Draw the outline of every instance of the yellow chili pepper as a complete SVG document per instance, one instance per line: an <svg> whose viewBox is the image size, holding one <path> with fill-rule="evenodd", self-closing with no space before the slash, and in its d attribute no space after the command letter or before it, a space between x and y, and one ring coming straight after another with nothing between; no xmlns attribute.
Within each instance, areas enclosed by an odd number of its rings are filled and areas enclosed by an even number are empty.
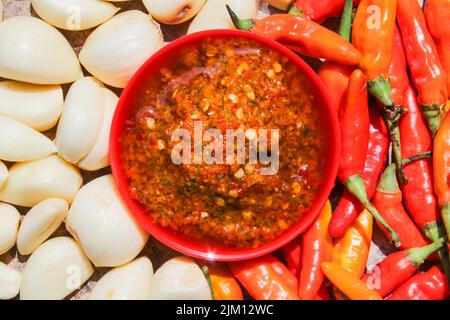
<svg viewBox="0 0 450 320"><path fill-rule="evenodd" d="M373 229L373 216L365 209L354 222L352 226L347 231L343 236L335 241L333 249L333 254L332 263L336 264L358 277L359 277L365 272L371 241Z"/></svg>
<svg viewBox="0 0 450 320"><path fill-rule="evenodd" d="M368 286L356 276L352 273L336 264L332 263L322 263L322 269L324 273L329 280L334 285L347 296L350 300L382 300L382 297L372 289L368 288Z"/></svg>

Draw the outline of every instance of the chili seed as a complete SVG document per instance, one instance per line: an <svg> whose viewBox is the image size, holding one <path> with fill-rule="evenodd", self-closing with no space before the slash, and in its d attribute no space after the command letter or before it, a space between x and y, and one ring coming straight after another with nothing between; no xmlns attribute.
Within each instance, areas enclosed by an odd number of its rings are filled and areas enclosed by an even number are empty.
<svg viewBox="0 0 450 320"><path fill-rule="evenodd" d="M235 177L239 179L243 178L245 174L244 170L241 168L239 168L234 174Z"/></svg>
<svg viewBox="0 0 450 320"><path fill-rule="evenodd" d="M209 216L208 212L202 212L201 214L201 218L207 218Z"/></svg>
<svg viewBox="0 0 450 320"><path fill-rule="evenodd" d="M155 119L151 118L147 118L146 123L148 128L151 129L155 129L156 125L156 123Z"/></svg>
<svg viewBox="0 0 450 320"><path fill-rule="evenodd" d="M237 103L238 101L238 99L236 95L234 94L229 94L228 97L228 99L234 103Z"/></svg>
<svg viewBox="0 0 450 320"><path fill-rule="evenodd" d="M230 190L229 193L230 197L235 198L239 197L238 196L238 194L237 190Z"/></svg>
<svg viewBox="0 0 450 320"><path fill-rule="evenodd" d="M271 79L275 76L275 71L272 69L271 69L267 72L267 76Z"/></svg>
<svg viewBox="0 0 450 320"><path fill-rule="evenodd" d="M252 211L244 210L242 213L243 218L248 221L249 220L251 220L254 214Z"/></svg>
<svg viewBox="0 0 450 320"><path fill-rule="evenodd" d="M236 111L236 115L239 120L242 120L244 117L244 113L242 108L240 108Z"/></svg>
<svg viewBox="0 0 450 320"><path fill-rule="evenodd" d="M253 173L255 168L253 167L255 166L249 163L247 163L244 167L245 171L248 173Z"/></svg>
<svg viewBox="0 0 450 320"><path fill-rule="evenodd" d="M273 66L274 70L276 73L280 73L282 70L282 66L278 63L274 63Z"/></svg>
<svg viewBox="0 0 450 320"><path fill-rule="evenodd" d="M225 204L225 200L222 198L216 198L215 202L216 204L216 205L220 206L224 206Z"/></svg>
<svg viewBox="0 0 450 320"><path fill-rule="evenodd" d="M295 182L291 184L291 186L293 189L294 193L299 193L301 190L301 186L296 182Z"/></svg>
<svg viewBox="0 0 450 320"><path fill-rule="evenodd" d="M157 143L158 150L164 150L166 146L164 141L160 139L159 140L158 138Z"/></svg>

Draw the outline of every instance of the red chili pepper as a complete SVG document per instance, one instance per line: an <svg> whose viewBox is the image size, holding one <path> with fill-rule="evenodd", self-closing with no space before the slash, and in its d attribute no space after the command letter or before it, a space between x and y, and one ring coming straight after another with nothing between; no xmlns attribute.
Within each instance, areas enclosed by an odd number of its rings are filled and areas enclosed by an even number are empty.
<svg viewBox="0 0 450 320"><path fill-rule="evenodd" d="M434 180L434 187L438 199L440 212L448 235L450 235L450 113L447 113L437 134L434 141L433 158Z"/></svg>
<svg viewBox="0 0 450 320"><path fill-rule="evenodd" d="M401 151L400 133L398 127L398 122L404 111L401 105L395 104L392 98L390 81L388 75L390 65L392 60L393 52L393 38L395 30L396 6L396 0L362 0L356 12L353 26L352 43L360 50L362 57L360 64L361 69L365 72L368 78L368 89L371 95L375 97L383 107L383 114L389 130L396 166L403 184L407 182L403 172L403 157Z"/></svg>
<svg viewBox="0 0 450 320"><path fill-rule="evenodd" d="M443 245L444 239L438 241L423 247L413 248L393 253L389 255L380 263L362 277L362 280L372 289L383 297L387 295L393 290L405 282L416 272L418 268L430 255L438 250Z"/></svg>
<svg viewBox="0 0 450 320"><path fill-rule="evenodd" d="M301 242L300 238L297 238L292 241L287 245L282 248L281 251L283 255L288 268L291 273L298 277L300 273L301 259Z"/></svg>
<svg viewBox="0 0 450 320"><path fill-rule="evenodd" d="M369 108L370 123L370 127L368 151L366 157L364 169L362 176L365 185L368 198L371 199L375 192L377 183L385 167L389 145L389 138L386 126L380 113L374 108ZM333 214L329 229L330 235L335 238L343 236L358 216L362 210L362 206L356 198L347 191L345 191L339 202Z"/></svg>
<svg viewBox="0 0 450 320"><path fill-rule="evenodd" d="M320 0L322 1L314 0L296 0L295 5L293 9L304 14L309 18L314 21L320 23L331 17L338 17L342 12L344 5L344 0ZM355 4L359 3L359 0L353 0Z"/></svg>
<svg viewBox="0 0 450 320"><path fill-rule="evenodd" d="M230 270L234 276L254 299L261 300L298 300L297 287L293 288L291 277L294 277L281 262L271 255L268 255L251 260L236 262L232 262L228 264Z"/></svg>
<svg viewBox="0 0 450 320"><path fill-rule="evenodd" d="M328 227L332 212L330 203L328 200L324 207L314 223L302 234L302 256L300 276L299 287L299 297L303 300L311 300L315 298L324 280L324 275L321 269L321 264L324 262L330 262L332 258L333 242L331 237L328 232Z"/></svg>
<svg viewBox="0 0 450 320"><path fill-rule="evenodd" d="M391 93L394 104L403 106L405 94L410 85L409 77L407 73L407 67L403 44L401 34L396 26L392 42L393 51L392 58L389 68L388 72L388 76L390 80L391 88ZM408 157L407 156L403 154L404 157ZM402 141L403 144L403 138Z"/></svg>
<svg viewBox="0 0 450 320"><path fill-rule="evenodd" d="M416 274L407 281L386 298L388 300L443 300L447 298L448 294L448 285L444 275L438 267L434 266L426 272Z"/></svg>
<svg viewBox="0 0 450 320"><path fill-rule="evenodd" d="M262 35L271 39L282 43L293 50L302 54L309 56L348 65L355 65L359 63L360 57L359 51L348 41L344 39L334 32L304 17L290 14L275 14L259 20L247 19L239 19L227 4L228 11L234 24L238 29L245 30Z"/></svg>
<svg viewBox="0 0 450 320"><path fill-rule="evenodd" d="M450 30L449 26L450 16L450 1L446 0L427 0L426 2L424 11L428 29L434 40L442 66L446 73L447 94L450 94Z"/></svg>
<svg viewBox="0 0 450 320"><path fill-rule="evenodd" d="M355 69L349 66L327 61L318 69L318 75L327 88L330 95L335 110L339 113L340 108L347 89L351 73ZM342 14L339 33L345 40L350 40L352 17L352 11L353 5L351 0L346 0L344 9Z"/></svg>
<svg viewBox="0 0 450 320"><path fill-rule="evenodd" d="M373 205L368 198L363 180L361 176L365 165L365 159L367 154L369 139L369 118L367 90L367 77L359 70L355 70L352 74L349 84L345 105L341 115L341 130L342 138L341 159L338 172L338 178L345 186L347 190L361 202L361 203L373 216L391 235L391 239L396 246L400 246L398 235L386 222Z"/></svg>
<svg viewBox="0 0 450 320"><path fill-rule="evenodd" d="M420 6L417 1L405 0L398 0L397 11L397 20L402 37L411 77L419 93L419 102L431 133L435 135L441 123L443 110L447 97L447 92L445 74L438 57L437 50L432 38L427 29L424 15Z"/></svg>
<svg viewBox="0 0 450 320"><path fill-rule="evenodd" d="M402 244L402 248L408 248L421 247L425 246L427 242L406 211L403 206L402 199L402 193L400 190L395 173L395 164L390 164L385 170L378 185L373 201L375 206L386 221L391 227L395 229L399 236ZM384 227L380 226L383 231L389 239L390 234L384 230Z"/></svg>

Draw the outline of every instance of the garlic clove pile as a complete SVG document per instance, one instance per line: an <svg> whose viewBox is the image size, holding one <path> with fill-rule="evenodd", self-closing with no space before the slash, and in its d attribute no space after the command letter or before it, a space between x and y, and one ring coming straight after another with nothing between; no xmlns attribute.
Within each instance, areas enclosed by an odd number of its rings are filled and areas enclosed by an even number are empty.
<svg viewBox="0 0 450 320"><path fill-rule="evenodd" d="M14 164L9 170L9 176L5 184L0 190L0 200L9 203L20 206L31 207L44 200L50 198L61 198L71 203L82 184L82 178L77 168L71 165L56 155L52 155L43 159L27 162Z"/></svg>
<svg viewBox="0 0 450 320"><path fill-rule="evenodd" d="M66 228L80 243L90 260L98 267L113 267L121 265L130 261L136 257L145 245L148 239L148 233L145 232L136 221L123 202L118 191L111 175L106 175L92 181L83 186L77 194L70 208L66 221Z"/></svg>
<svg viewBox="0 0 450 320"><path fill-rule="evenodd" d="M57 84L73 82L82 76L81 67L73 49L61 33L55 28L43 21L37 18L26 16L17 16L7 19L0 23L0 77L25 82L39 84Z"/></svg>
<svg viewBox="0 0 450 320"><path fill-rule="evenodd" d="M5 164L1 161L0 162L0 188L4 185L9 175L8 169Z"/></svg>
<svg viewBox="0 0 450 320"><path fill-rule="evenodd" d="M68 209L68 204L64 199L50 198L39 203L27 212L20 226L17 237L17 248L21 255L29 255L55 232L64 220L67 215Z"/></svg>

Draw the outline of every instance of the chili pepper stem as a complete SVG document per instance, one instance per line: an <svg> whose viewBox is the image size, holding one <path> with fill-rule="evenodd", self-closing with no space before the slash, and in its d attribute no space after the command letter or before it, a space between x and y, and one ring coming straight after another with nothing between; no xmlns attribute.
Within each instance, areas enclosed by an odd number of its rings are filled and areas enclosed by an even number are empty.
<svg viewBox="0 0 450 320"><path fill-rule="evenodd" d="M391 240L396 247L400 247L401 243L398 234L393 230L379 213L372 203L368 199L365 188L364 183L360 174L354 175L349 177L344 183L348 191L358 199L361 203L372 215L391 235Z"/></svg>
<svg viewBox="0 0 450 320"><path fill-rule="evenodd" d="M408 158L403 159L403 166L409 165L410 164L416 161L431 157L433 152L429 151L427 152L426 152L412 156Z"/></svg>
<svg viewBox="0 0 450 320"><path fill-rule="evenodd" d="M435 136L439 128L442 121L441 111L442 107L436 104L428 105L421 104L422 112L428 124L428 126L433 137Z"/></svg>
<svg viewBox="0 0 450 320"><path fill-rule="evenodd" d="M345 39L349 41L350 41L351 37L352 15L353 17L353 0L346 0L345 2L339 28L339 35Z"/></svg>
<svg viewBox="0 0 450 320"><path fill-rule="evenodd" d="M386 79L382 77L376 78L378 79L368 81L368 89L369 93L379 101L384 106L393 106L394 104L391 94L391 87L390 82Z"/></svg>
<svg viewBox="0 0 450 320"><path fill-rule="evenodd" d="M417 268L419 266L424 263L424 262L431 254L435 252L443 246L444 242L444 238L440 238L440 239L426 246L419 248L411 248L406 250L406 254L409 259L413 265Z"/></svg>
<svg viewBox="0 0 450 320"><path fill-rule="evenodd" d="M386 193L394 193L399 191L400 190L395 174L396 167L395 164L390 164L392 165L387 166L380 179L380 180L379 184L377 188L383 192Z"/></svg>
<svg viewBox="0 0 450 320"><path fill-rule="evenodd" d="M427 224L421 229L429 239L433 241L437 241L442 238L446 238L445 232L441 223L436 221ZM450 285L450 259L449 255L448 246L443 245L438 252L442 265L445 274L446 274L449 283Z"/></svg>
<svg viewBox="0 0 450 320"><path fill-rule="evenodd" d="M211 293L211 296L212 300L216 300L215 298L215 294L214 292L212 283L211 278L209 271L209 268L207 266L203 266L201 269L204 274L205 277L208 283L209 288Z"/></svg>
<svg viewBox="0 0 450 320"><path fill-rule="evenodd" d="M244 30L248 31L255 23L253 19L240 19L236 14L231 8L229 5L226 5L226 8L228 12L233 23L237 29Z"/></svg>
<svg viewBox="0 0 450 320"><path fill-rule="evenodd" d="M299 9L295 6L295 3L290 9L288 13L294 15L303 15L303 10Z"/></svg>
<svg viewBox="0 0 450 320"><path fill-rule="evenodd" d="M440 207L441 216L448 236L449 234L450 236L450 202L448 202L446 203Z"/></svg>

